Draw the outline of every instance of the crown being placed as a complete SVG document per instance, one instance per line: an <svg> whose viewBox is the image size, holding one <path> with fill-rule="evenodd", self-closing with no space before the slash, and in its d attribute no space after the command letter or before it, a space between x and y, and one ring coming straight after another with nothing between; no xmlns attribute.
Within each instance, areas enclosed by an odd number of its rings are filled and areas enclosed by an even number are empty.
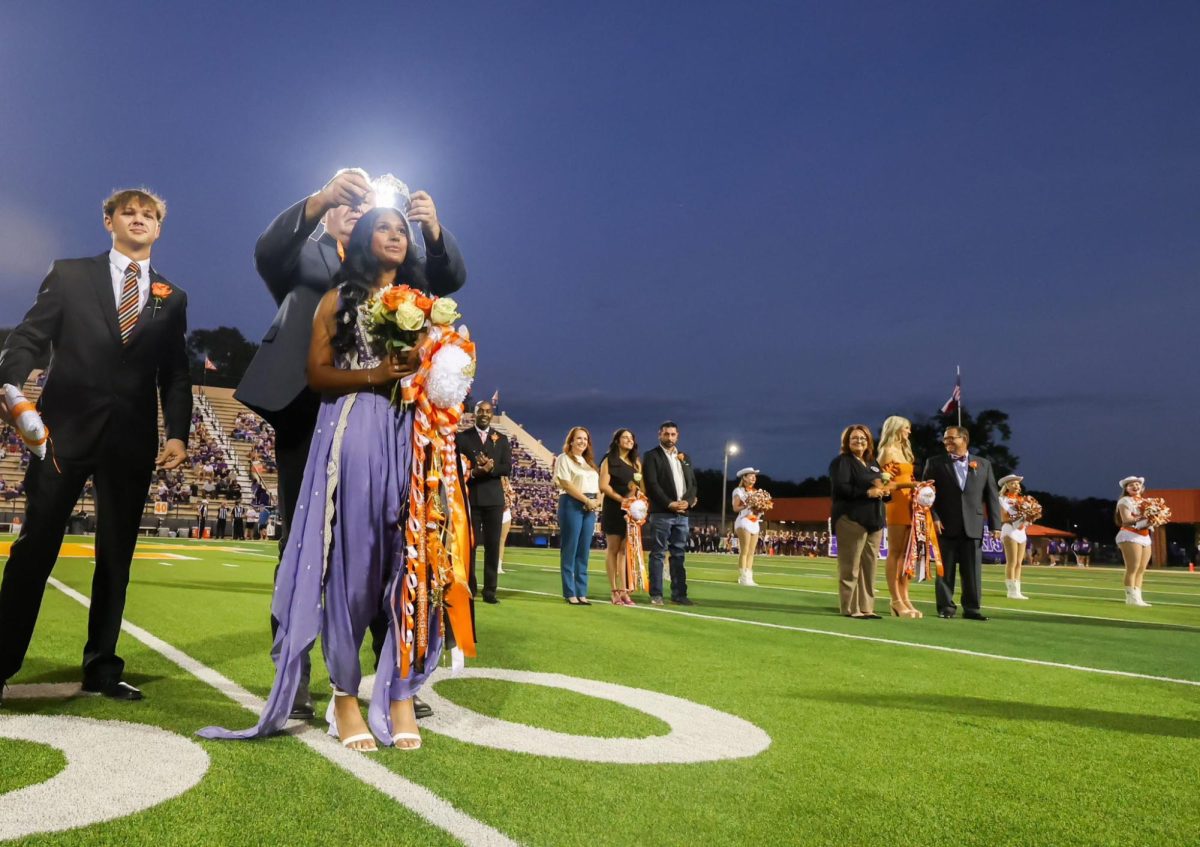
<svg viewBox="0 0 1200 847"><path fill-rule="evenodd" d="M411 204L410 190L406 184L388 172L371 181L376 208L393 208L406 214Z"/></svg>

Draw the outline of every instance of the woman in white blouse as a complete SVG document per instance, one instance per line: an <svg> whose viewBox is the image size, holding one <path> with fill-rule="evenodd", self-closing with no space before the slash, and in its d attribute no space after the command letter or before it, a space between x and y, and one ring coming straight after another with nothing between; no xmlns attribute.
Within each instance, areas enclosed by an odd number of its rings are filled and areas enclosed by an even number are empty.
<svg viewBox="0 0 1200 847"><path fill-rule="evenodd" d="M1151 531L1146 520L1141 515L1142 495L1144 488L1144 478L1129 476L1120 481L1122 496L1117 502L1116 521L1120 529L1115 539L1123 557L1125 568L1124 585L1127 605L1146 607L1151 605L1143 600L1141 592L1142 580L1151 558Z"/></svg>
<svg viewBox="0 0 1200 847"><path fill-rule="evenodd" d="M592 605L587 598L588 584L588 560L597 514L602 506L599 490L599 474L594 458L590 434L585 427L573 427L568 433L561 453L556 459L554 469L554 483L561 492L558 505L558 521L560 537L560 566L564 599L571 605Z"/></svg>

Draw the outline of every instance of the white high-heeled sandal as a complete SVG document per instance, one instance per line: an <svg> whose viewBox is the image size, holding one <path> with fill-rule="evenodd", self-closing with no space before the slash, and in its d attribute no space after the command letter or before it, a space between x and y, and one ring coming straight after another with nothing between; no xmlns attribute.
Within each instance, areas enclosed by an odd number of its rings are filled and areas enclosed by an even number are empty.
<svg viewBox="0 0 1200 847"><path fill-rule="evenodd" d="M419 749L422 745L421 737L418 733L404 732L393 734L392 740L397 749L406 750L414 750ZM418 743L414 745L405 747L398 746L400 740L414 740Z"/></svg>
<svg viewBox="0 0 1200 847"><path fill-rule="evenodd" d="M335 688L327 709L326 718L328 725L327 735L338 739L343 747L350 749L352 744L362 741L370 741L374 744L374 736L369 732L356 734L344 739L340 738L336 720L335 702L337 697L345 697L350 695ZM356 752L375 752L379 748L375 747L360 750Z"/></svg>

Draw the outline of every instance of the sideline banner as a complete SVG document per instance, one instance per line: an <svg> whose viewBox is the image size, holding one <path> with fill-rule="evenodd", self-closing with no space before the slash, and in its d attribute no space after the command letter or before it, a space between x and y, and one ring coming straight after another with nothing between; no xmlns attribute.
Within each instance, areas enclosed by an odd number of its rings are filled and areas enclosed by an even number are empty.
<svg viewBox="0 0 1200 847"><path fill-rule="evenodd" d="M989 527L985 522L984 529L984 535L982 539L982 551L984 555L1003 556L1003 547L1001 541L993 537ZM832 558L837 558L837 540L833 530L831 520L827 520L829 542L827 555ZM883 559L887 558L887 533L885 528L880 547L879 558Z"/></svg>

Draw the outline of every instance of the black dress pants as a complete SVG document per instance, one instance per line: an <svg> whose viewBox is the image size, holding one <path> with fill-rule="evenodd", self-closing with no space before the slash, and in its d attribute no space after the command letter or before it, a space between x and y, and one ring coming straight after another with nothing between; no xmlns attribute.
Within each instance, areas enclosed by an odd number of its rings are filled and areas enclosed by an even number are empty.
<svg viewBox="0 0 1200 847"><path fill-rule="evenodd" d="M27 498L25 521L13 546L0 585L0 682L13 676L21 667L33 634L48 579L57 560L70 515L89 474L94 478L97 516L95 549L96 555L88 623L88 638L83 651L83 683L91 688L121 680L125 662L116 654L131 565L153 466L153 452L133 451L110 435L94 458L78 460L53 459L31 460L25 479Z"/></svg>
<svg viewBox="0 0 1200 847"><path fill-rule="evenodd" d="M954 598L956 570L962 581L961 601L964 613L979 613L981 608L982 561L981 540L976 538L939 536L939 545L943 558L944 576L936 579L936 602L939 613L946 611L954 612L956 608Z"/></svg>
<svg viewBox="0 0 1200 847"><path fill-rule="evenodd" d="M498 572L500 557L500 541L503 524L504 504L494 506L472 505L470 509L473 528L473 538L471 558L471 571L470 586L473 596L478 596L476 577L476 551L481 540L484 548L484 583L482 595L485 599L495 599L498 583Z"/></svg>

